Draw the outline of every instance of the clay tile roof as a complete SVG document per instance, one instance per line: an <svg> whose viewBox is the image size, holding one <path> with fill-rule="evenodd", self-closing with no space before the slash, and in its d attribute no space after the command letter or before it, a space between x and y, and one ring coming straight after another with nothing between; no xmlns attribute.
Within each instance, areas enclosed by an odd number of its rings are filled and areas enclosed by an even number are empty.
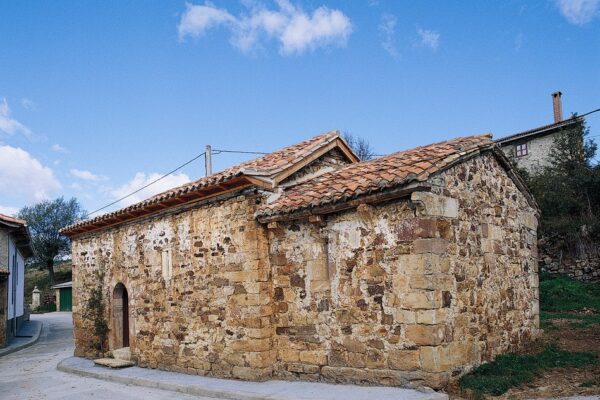
<svg viewBox="0 0 600 400"><path fill-rule="evenodd" d="M265 219L340 202L344 202L364 194L368 194L405 185L413 181L425 181L434 173L458 160L487 148L494 147L490 135L480 135L459 138L395 153L379 158L355 164L351 164L338 170L321 175L313 179L288 188L277 198L272 202L262 207L257 213L257 217Z"/></svg>
<svg viewBox="0 0 600 400"><path fill-rule="evenodd" d="M199 179L163 192L130 206L89 219L78 222L62 229L61 233L69 235L84 231L91 230L127 219L134 219L142 215L156 210L157 206L161 203L188 197L202 190L216 189L209 194L224 190L226 183L240 177L256 177L260 179L268 180L305 159L316 151L339 139L340 135L338 131L330 131L299 143L273 152L252 160L238 164L213 175ZM182 204L180 202L173 205Z"/></svg>
<svg viewBox="0 0 600 400"><path fill-rule="evenodd" d="M7 224L18 226L27 226L26 221L15 217L7 216L9 215L0 214L0 223L3 222Z"/></svg>

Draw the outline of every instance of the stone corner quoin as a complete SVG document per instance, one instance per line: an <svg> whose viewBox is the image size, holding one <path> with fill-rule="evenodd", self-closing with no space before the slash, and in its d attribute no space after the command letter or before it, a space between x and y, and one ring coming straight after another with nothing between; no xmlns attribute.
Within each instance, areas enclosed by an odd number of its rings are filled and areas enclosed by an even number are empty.
<svg viewBox="0 0 600 400"><path fill-rule="evenodd" d="M492 152L482 152L429 177L430 190L337 210L315 218L301 217L263 224L254 216L273 193L246 187L209 200L181 206L113 226L72 236L74 332L77 356L96 357L93 322L83 317L83 311L94 288L102 288L105 319L109 327L108 349L123 347L127 335L132 356L140 366L193 374L252 380L281 379L324 380L333 382L439 388L473 366L517 348L539 333L539 321L536 235L537 211ZM316 176L321 158L306 166ZM114 290L120 283L126 288L127 300Z"/></svg>

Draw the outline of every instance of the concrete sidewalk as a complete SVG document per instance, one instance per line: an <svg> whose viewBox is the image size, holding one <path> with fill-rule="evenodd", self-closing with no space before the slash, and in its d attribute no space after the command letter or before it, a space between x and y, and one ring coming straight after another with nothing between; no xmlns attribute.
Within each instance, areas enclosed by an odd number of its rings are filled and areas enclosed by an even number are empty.
<svg viewBox="0 0 600 400"><path fill-rule="evenodd" d="M127 368L118 370L95 366L93 361L76 357L69 357L58 364L57 369L64 372L120 383L160 389L181 393L222 399L241 400L310 400L314 399L329 400L439 400L448 399L448 395L431 391L422 392L417 390L388 387L372 387L305 382L275 381L253 382L213 378L135 367Z"/></svg>
<svg viewBox="0 0 600 400"><path fill-rule="evenodd" d="M6 347L0 349L0 357L20 350L35 344L39 339L42 328L42 321L30 320L28 321L24 321L18 332L18 336L24 336L22 337L14 337L10 338Z"/></svg>

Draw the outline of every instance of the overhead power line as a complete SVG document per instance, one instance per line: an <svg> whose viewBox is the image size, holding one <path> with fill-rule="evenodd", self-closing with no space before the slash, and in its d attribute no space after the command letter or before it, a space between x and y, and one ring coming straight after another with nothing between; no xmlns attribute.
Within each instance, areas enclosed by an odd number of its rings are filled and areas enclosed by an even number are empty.
<svg viewBox="0 0 600 400"><path fill-rule="evenodd" d="M600 111L600 108L593 110L589 112L585 113L581 115L578 115L576 116L577 118L584 117L586 116Z"/></svg>
<svg viewBox="0 0 600 400"><path fill-rule="evenodd" d="M123 200L128 198L165 178L174 173L198 159L206 155L208 153L203 152L184 163L167 173L154 180L134 191L110 203L87 214L84 218L89 218L91 215L110 207L118 203ZM237 150L212 149L211 154L214 155L223 153L246 154L263 155L270 154L267 152ZM576 116L578 119L600 111L600 108ZM384 155L376 154L372 154L373 157L381 157ZM589 136L592 137L600 136L600 135Z"/></svg>
<svg viewBox="0 0 600 400"><path fill-rule="evenodd" d="M102 207L87 214L84 218L88 218L89 216L105 209L129 197L154 184L170 175L188 165L199 158L205 156L205 151L181 165L167 173L154 180L134 191Z"/></svg>
<svg viewBox="0 0 600 400"><path fill-rule="evenodd" d="M231 150L213 149L213 154L226 153L231 153L248 154L252 154L263 155L270 154L266 152L248 151Z"/></svg>

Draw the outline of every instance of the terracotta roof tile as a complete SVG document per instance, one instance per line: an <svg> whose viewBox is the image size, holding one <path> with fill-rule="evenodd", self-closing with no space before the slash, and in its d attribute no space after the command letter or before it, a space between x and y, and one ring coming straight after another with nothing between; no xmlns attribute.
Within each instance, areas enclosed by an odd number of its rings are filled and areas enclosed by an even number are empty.
<svg viewBox="0 0 600 400"><path fill-rule="evenodd" d="M127 207L76 223L61 230L64 234L74 233L82 230L91 229L95 226L104 225L122 216L135 212L140 212L164 201L188 195L199 190L219 185L243 175L253 177L269 178L283 171L301 161L317 150L337 140L340 136L338 131L330 131L299 143L234 166L223 171L194 181L158 194L147 199Z"/></svg>
<svg viewBox="0 0 600 400"><path fill-rule="evenodd" d="M26 221L18 218L9 216L4 214L0 214L0 220L1 222L5 222L10 224L26 226L27 225Z"/></svg>
<svg viewBox="0 0 600 400"><path fill-rule="evenodd" d="M450 165L454 161L460 158L493 146L491 135L482 135L459 138L392 154L383 157L355 164L351 164L338 170L321 175L313 179L285 189L283 193L271 203L264 206L257 213L257 217L269 217L288 214L318 206L346 201L357 197L363 194L376 192L407 184L414 180L425 181L435 172ZM321 194L316 198L315 193Z"/></svg>

